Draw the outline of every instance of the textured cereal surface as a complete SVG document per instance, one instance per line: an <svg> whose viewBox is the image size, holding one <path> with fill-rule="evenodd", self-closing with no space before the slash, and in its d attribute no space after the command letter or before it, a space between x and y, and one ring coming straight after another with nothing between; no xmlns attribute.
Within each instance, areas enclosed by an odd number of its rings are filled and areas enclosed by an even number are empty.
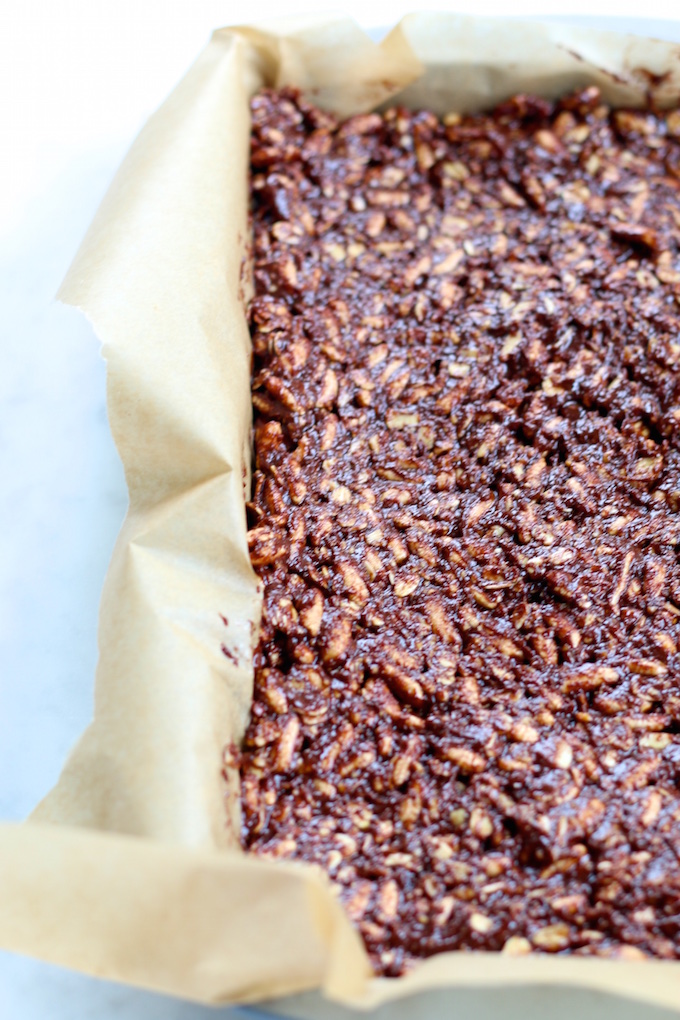
<svg viewBox="0 0 680 1020"><path fill-rule="evenodd" d="M609 111L592 89L555 105L519 96L488 116L444 118L399 109L337 123L290 91L261 93L253 99L252 180L255 296L249 309L254 347L255 476L249 512L251 557L265 589L252 718L242 750L231 752L242 769L243 846L260 855L315 861L327 871L363 936L377 972L396 976L415 959L448 949L680 957L680 571L677 552L680 535L680 115Z"/></svg>

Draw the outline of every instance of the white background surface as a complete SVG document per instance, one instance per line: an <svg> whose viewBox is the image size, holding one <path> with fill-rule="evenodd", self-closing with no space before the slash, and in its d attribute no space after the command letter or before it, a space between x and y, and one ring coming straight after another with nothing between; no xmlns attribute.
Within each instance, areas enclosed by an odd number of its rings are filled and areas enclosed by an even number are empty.
<svg viewBox="0 0 680 1020"><path fill-rule="evenodd" d="M111 178L136 132L188 67L215 27L315 8L315 4L254 1L246 5L210 0L43 0L0 0L0 465L0 820L19 820L55 782L64 756L91 714L99 591L126 502L122 473L106 424L104 369L91 329L74 311L57 306L52 297ZM0 1017L4 1020L112 1020L195 1020L210 1016L238 1020L241 1011L212 1011L91 980L28 960L0 953ZM647 0L628 11L625 2L516 2L511 11L519 15L635 15L644 7L650 19L680 18L678 0ZM367 27L391 24L406 10L446 8L475 14L508 14L508 4L491 0L454 4L367 1L336 3ZM550 994L537 992L520 1008L526 1020L556 1009ZM647 34L680 38L680 27L648 20ZM464 1020L473 1013L469 996L444 1011ZM520 1007L497 997L488 1009L519 1016ZM596 998L581 1001L581 1016L601 1016ZM626 1006L618 1014L621 1020L639 1015Z"/></svg>

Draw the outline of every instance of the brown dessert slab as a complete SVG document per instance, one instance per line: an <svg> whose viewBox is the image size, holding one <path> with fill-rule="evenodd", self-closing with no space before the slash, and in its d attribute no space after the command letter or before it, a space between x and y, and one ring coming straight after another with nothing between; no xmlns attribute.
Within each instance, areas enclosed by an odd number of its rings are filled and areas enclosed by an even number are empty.
<svg viewBox="0 0 680 1020"><path fill-rule="evenodd" d="M398 975L415 959L450 949L680 957L680 571L678 560L680 489L680 114L609 110L591 89L555 104L519 95L489 115L438 119L430 113L396 109L337 122L290 90L262 92L253 99L252 178L255 296L249 309L254 348L255 470L250 516L251 557L264 585L264 616L256 657L252 720L241 751L243 845L254 853L316 862L328 873L361 932L378 973Z"/></svg>

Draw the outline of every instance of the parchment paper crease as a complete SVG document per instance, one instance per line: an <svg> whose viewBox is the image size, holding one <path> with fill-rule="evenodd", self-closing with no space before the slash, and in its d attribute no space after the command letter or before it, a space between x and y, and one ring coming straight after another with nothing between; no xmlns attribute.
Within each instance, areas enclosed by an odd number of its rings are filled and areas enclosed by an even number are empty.
<svg viewBox="0 0 680 1020"><path fill-rule="evenodd" d="M299 85L318 103L346 115L393 101L446 110L476 110L524 89L551 96L594 81L611 103L642 103L650 90L660 106L680 97L679 46L560 27L435 15L412 15L403 20L378 47L348 20L334 17L217 31L195 65L143 130L123 163L61 288L60 299L81 308L96 327L108 365L109 417L129 485L130 508L114 553L102 596L94 720L70 755L58 784L24 825L0 828L0 946L99 975L208 1002L246 1002L321 987L330 999L364 1009L421 991L445 986L548 983L594 988L680 1009L680 963L629 963L544 956L509 959L497 954L446 954L431 959L400 980L373 980L361 942L319 872L304 865L271 863L244 856L237 847L238 799L234 781L228 790L229 824L221 771L222 748L243 734L251 696L251 650L257 631L259 596L247 553L243 496L249 485L249 339L243 309L242 263L247 250L248 97L263 84Z"/></svg>

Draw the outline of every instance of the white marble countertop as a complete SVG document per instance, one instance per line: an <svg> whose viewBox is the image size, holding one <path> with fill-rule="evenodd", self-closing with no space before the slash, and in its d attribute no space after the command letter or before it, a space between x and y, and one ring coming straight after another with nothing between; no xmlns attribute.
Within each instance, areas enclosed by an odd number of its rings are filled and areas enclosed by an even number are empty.
<svg viewBox="0 0 680 1020"><path fill-rule="evenodd" d="M0 136L4 139L0 167L0 454L4 471L0 507L0 820L21 820L56 780L63 758L91 715L99 594L113 544L127 505L122 471L106 424L104 365L90 326L75 311L58 306L52 298L106 187L136 131L193 60L214 26L281 13L279 3L255 1L245 11L232 2L173 0L62 0L57 6L28 0L0 11ZM110 1018L124 1016L132 1020L197 1020L205 1016L238 1017L243 1011L215 1011L90 979L26 959L0 953L0 1015L8 1020ZM455 1016L542 1016L548 1008L559 1019L572 1006L543 989L522 999L491 996L480 1010L468 994L459 998ZM490 14L505 13L505 4L491 0L465 4L365 2L342 5L368 27L389 24L407 9L445 7ZM616 14L619 4L590 2L514 4L514 14L553 14L568 6L571 14ZM654 18L678 17L676 0L645 5ZM648 22L648 33L680 38L680 26ZM580 1003L583 1016L605 1016L599 998L591 996ZM616 1014L623 1020L644 1015L625 1003ZM300 1004L299 1012L314 1016L314 1004ZM314 9L314 3L298 3L291 10ZM646 1011L649 1020L672 1015Z"/></svg>

